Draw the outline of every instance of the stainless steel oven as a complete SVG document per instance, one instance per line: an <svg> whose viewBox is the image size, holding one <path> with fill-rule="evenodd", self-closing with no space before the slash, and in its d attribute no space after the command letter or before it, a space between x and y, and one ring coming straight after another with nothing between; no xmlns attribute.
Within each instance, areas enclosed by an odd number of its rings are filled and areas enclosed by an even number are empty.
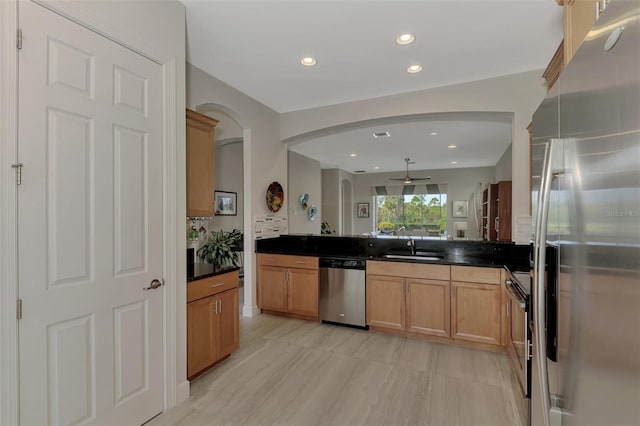
<svg viewBox="0 0 640 426"><path fill-rule="evenodd" d="M529 328L530 302L530 273L511 273L505 283L508 295L507 306L507 352L517 380L517 389L513 389L517 399L518 407L524 424L528 426L530 415L530 389L531 367L531 333Z"/></svg>

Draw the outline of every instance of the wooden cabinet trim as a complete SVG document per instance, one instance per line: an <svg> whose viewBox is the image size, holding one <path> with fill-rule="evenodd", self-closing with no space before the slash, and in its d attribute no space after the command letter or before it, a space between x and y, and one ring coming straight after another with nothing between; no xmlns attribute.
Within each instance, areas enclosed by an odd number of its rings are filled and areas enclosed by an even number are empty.
<svg viewBox="0 0 640 426"><path fill-rule="evenodd" d="M228 290L233 288L237 288L239 283L239 272L237 271L230 272L194 281L187 283L187 303Z"/></svg>
<svg viewBox="0 0 640 426"><path fill-rule="evenodd" d="M283 255L259 253L257 256L257 260L258 266L271 266L288 268L307 269L318 269L319 265L319 258L312 256Z"/></svg>
<svg viewBox="0 0 640 426"><path fill-rule="evenodd" d="M478 267L465 266L451 266L451 280L455 281L475 283L494 284L501 284L501 272L502 268Z"/></svg>
<svg viewBox="0 0 640 426"><path fill-rule="evenodd" d="M401 277L423 279L432 279L448 281L450 278L450 265L445 265L427 264L403 262L379 261L367 261L367 273L375 275Z"/></svg>

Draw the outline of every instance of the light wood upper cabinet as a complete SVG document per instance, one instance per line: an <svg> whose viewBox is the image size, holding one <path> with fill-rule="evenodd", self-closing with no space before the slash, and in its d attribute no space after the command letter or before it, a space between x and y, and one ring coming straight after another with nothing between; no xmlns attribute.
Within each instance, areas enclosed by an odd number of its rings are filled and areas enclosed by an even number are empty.
<svg viewBox="0 0 640 426"><path fill-rule="evenodd" d="M188 217L212 217L214 213L214 195L215 141L214 136L217 120L187 109L186 114L186 188L187 204L186 209Z"/></svg>
<svg viewBox="0 0 640 426"><path fill-rule="evenodd" d="M187 288L187 348L187 376L191 379L226 357L239 347L239 324L238 271L228 273L188 283Z"/></svg>
<svg viewBox="0 0 640 426"><path fill-rule="evenodd" d="M449 281L428 280L420 279L407 279L406 284L407 291L406 302L407 309L406 320L406 327L408 331L429 335L444 337L450 337L450 285Z"/></svg>
<svg viewBox="0 0 640 426"><path fill-rule="evenodd" d="M564 0L564 65L568 64L592 27L596 20L596 10L599 5L598 0Z"/></svg>
<svg viewBox="0 0 640 426"><path fill-rule="evenodd" d="M258 268L257 275L258 305L261 309L272 312L305 319L318 320L319 316L319 283L318 258L305 256L258 254L257 259Z"/></svg>
<svg viewBox="0 0 640 426"><path fill-rule="evenodd" d="M366 281L366 308L367 324L371 326L397 330L405 330L405 321L404 278L373 275L368 275Z"/></svg>

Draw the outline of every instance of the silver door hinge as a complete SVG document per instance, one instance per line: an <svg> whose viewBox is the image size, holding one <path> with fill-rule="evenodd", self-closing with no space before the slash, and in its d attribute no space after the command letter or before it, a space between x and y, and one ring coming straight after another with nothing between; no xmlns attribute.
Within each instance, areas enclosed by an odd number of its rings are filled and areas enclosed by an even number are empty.
<svg viewBox="0 0 640 426"><path fill-rule="evenodd" d="M22 29L18 29L17 31L17 35L16 46L19 51L20 49L21 51L23 42L21 41L23 40L22 33Z"/></svg>
<svg viewBox="0 0 640 426"><path fill-rule="evenodd" d="M16 169L16 179L17 185L21 185L22 177L22 171L23 163L17 163L10 166L15 169Z"/></svg>
<svg viewBox="0 0 640 426"><path fill-rule="evenodd" d="M17 307L16 305L17 313L17 318L18 320L22 319L22 301L21 299L17 299Z"/></svg>

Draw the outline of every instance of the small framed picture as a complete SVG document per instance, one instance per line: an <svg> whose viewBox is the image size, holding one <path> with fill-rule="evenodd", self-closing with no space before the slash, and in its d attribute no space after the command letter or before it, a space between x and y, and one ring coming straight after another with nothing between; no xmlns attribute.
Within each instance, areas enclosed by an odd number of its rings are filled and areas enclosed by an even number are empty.
<svg viewBox="0 0 640 426"><path fill-rule="evenodd" d="M226 215L233 216L237 215L237 192L215 191L214 194L214 208L216 216L221 216Z"/></svg>
<svg viewBox="0 0 640 426"><path fill-rule="evenodd" d="M452 217L457 218L466 218L468 215L468 201L466 200L461 200L459 201L453 201L452 204Z"/></svg>
<svg viewBox="0 0 640 426"><path fill-rule="evenodd" d="M363 203L357 203L357 218L369 218L369 212L370 204L367 202Z"/></svg>

